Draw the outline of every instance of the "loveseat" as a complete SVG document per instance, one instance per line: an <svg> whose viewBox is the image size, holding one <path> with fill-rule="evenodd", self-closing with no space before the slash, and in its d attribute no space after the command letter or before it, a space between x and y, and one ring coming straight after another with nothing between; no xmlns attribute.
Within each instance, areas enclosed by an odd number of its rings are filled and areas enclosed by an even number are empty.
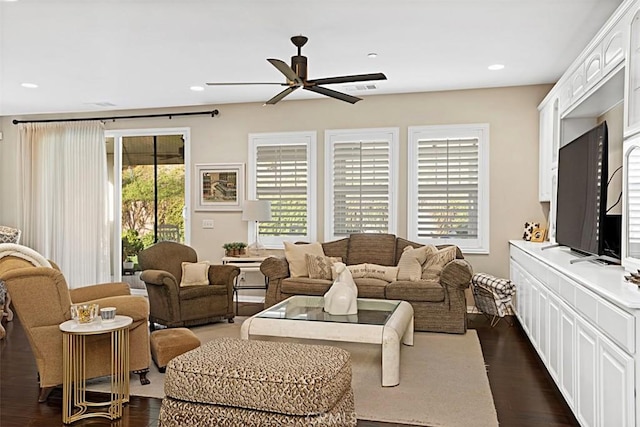
<svg viewBox="0 0 640 427"><path fill-rule="evenodd" d="M441 251L448 247L452 258L436 273L428 275L423 274L408 280L398 271L400 280L394 279L388 281L383 278L354 276L359 298L369 298L403 300L409 302L414 310L414 326L416 331L424 331L454 333L466 333L467 323L465 291L469 286L473 273L471 265L465 260L459 248L447 244L433 248ZM412 252L414 247L426 249L420 244L409 241L391 234L368 234L364 233L333 241L320 244L325 256L339 258L348 266L364 265L398 266L407 246ZM265 307L269 307L293 295L310 295L321 296L325 294L332 284L332 280L292 275L287 257L272 256L262 261L260 269L268 280L268 287L265 300Z"/></svg>

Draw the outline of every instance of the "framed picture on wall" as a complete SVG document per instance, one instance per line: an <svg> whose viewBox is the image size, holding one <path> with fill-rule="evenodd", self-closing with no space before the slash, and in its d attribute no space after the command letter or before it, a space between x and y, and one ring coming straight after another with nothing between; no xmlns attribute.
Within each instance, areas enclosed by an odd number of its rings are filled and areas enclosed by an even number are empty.
<svg viewBox="0 0 640 427"><path fill-rule="evenodd" d="M198 183L198 193L195 207L195 211L241 211L244 198L244 184L245 168L243 163L220 163L216 164L195 164Z"/></svg>

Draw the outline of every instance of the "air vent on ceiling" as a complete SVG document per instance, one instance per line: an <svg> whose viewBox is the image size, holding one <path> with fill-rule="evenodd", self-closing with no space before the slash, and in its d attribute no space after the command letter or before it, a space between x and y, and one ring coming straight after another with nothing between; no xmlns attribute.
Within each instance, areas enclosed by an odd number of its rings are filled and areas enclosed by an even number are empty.
<svg viewBox="0 0 640 427"><path fill-rule="evenodd" d="M368 84L361 84L345 86L344 87L345 90L354 92L357 91L368 91L377 89L377 85L370 83Z"/></svg>
<svg viewBox="0 0 640 427"><path fill-rule="evenodd" d="M87 105L91 105L99 107L114 107L117 105L110 102L104 101L100 102L94 102L84 103Z"/></svg>

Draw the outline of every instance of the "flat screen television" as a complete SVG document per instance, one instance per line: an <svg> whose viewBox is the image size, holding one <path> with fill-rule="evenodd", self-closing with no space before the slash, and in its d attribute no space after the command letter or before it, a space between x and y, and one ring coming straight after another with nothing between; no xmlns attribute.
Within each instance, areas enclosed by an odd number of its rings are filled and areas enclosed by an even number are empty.
<svg viewBox="0 0 640 427"><path fill-rule="evenodd" d="M573 250L586 255L612 255L605 252L605 234L608 168L608 135L606 121L602 123L560 148L558 162L557 204L556 225L556 242L561 245L569 247Z"/></svg>

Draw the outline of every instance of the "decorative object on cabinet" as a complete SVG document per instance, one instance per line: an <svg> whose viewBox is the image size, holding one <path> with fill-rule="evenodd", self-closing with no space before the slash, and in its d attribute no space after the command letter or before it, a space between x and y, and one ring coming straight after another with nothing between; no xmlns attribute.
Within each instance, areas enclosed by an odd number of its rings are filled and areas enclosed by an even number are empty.
<svg viewBox="0 0 640 427"><path fill-rule="evenodd" d="M547 230L546 228L536 227L538 228L534 228L534 229L531 236L531 241L534 242L543 242L546 240L547 236Z"/></svg>
<svg viewBox="0 0 640 427"><path fill-rule="evenodd" d="M637 273L632 272L628 275L625 275L624 277L626 281L630 282L639 286L639 290L640 288L640 271L639 269Z"/></svg>
<svg viewBox="0 0 640 427"><path fill-rule="evenodd" d="M527 241L531 241L535 229L539 229L540 227L540 223L534 222L525 222L524 226L523 239L523 240Z"/></svg>
<svg viewBox="0 0 640 427"><path fill-rule="evenodd" d="M195 206L195 211L238 211L242 210L242 202L244 198L244 181L245 169L243 163L222 163L218 164L196 164L196 175L198 182L198 193Z"/></svg>

